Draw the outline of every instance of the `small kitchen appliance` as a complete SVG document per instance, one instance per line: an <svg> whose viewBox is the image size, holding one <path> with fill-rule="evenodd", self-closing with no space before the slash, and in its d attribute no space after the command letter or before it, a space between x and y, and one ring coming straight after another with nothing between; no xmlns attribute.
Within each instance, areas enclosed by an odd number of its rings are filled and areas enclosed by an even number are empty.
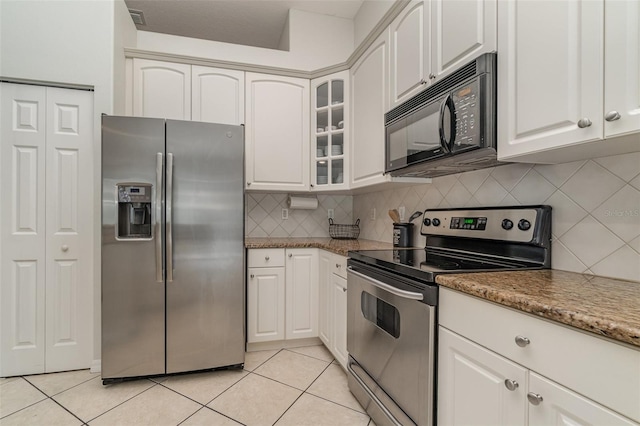
<svg viewBox="0 0 640 426"><path fill-rule="evenodd" d="M420 233L426 237L424 248L350 251L348 263L347 312L348 387L377 425L435 425L435 408L436 404L435 375L437 347L437 321L438 287L434 280L441 274L506 271L551 268L551 207L541 205L491 208L435 209L425 210Z"/></svg>

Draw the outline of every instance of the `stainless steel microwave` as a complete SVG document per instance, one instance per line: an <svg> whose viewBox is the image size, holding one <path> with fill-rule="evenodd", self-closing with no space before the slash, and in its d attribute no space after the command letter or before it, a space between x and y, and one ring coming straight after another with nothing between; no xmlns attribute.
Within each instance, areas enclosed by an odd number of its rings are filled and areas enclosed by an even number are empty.
<svg viewBox="0 0 640 426"><path fill-rule="evenodd" d="M395 176L418 177L432 177L489 167L501 164L497 161L496 118L496 53L486 53L385 114L386 144L386 159L385 172Z"/></svg>

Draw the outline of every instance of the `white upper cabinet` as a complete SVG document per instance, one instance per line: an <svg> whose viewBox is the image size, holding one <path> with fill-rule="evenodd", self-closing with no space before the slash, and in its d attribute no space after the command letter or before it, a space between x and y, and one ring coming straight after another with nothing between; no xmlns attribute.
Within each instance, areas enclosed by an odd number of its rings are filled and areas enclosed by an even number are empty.
<svg viewBox="0 0 640 426"><path fill-rule="evenodd" d="M558 163L640 150L636 133L640 130L640 104L638 52L640 45L638 34L639 11L637 1L595 0L539 2L529 0L499 1L498 10L499 33L498 78L498 156L501 160L546 163ZM604 137L624 134L631 137L613 142L603 142Z"/></svg>
<svg viewBox="0 0 640 426"><path fill-rule="evenodd" d="M484 53L495 51L497 47L497 17L496 0L460 0L456 1L434 0L413 0L391 24L390 60L391 60L390 106L395 107L420 91L426 86L436 82Z"/></svg>
<svg viewBox="0 0 640 426"><path fill-rule="evenodd" d="M192 120L196 121L220 123L234 125L244 124L244 101L245 95L244 88L244 72L242 71L213 68L193 65L191 74L192 92Z"/></svg>
<svg viewBox="0 0 640 426"><path fill-rule="evenodd" d="M497 9L496 0L460 0L456 1L444 0L431 0L431 76L436 82L442 77L455 71L462 66L483 54L497 50Z"/></svg>
<svg viewBox="0 0 640 426"><path fill-rule="evenodd" d="M246 188L253 190L309 191L309 141L310 137L309 80L305 79L253 73L245 73L246 99L246 125L245 132L246 154Z"/></svg>
<svg viewBox="0 0 640 426"><path fill-rule="evenodd" d="M413 0L392 23L390 27L391 46L390 51L390 97L391 107L396 106L417 93L424 88L425 77L429 72L431 68L430 43L429 21L430 11L429 3Z"/></svg>
<svg viewBox="0 0 640 426"><path fill-rule="evenodd" d="M183 120L191 120L191 65L165 62L134 58L133 63L133 115L140 117L150 117Z"/></svg>
<svg viewBox="0 0 640 426"><path fill-rule="evenodd" d="M343 71L334 74L316 79L311 81L311 116L312 124L311 171L312 169L311 185L314 190L347 189L349 174L348 166L349 112L349 71Z"/></svg>
<svg viewBox="0 0 640 426"><path fill-rule="evenodd" d="M389 59L388 61L389 30L380 35L376 40L358 60L351 69L351 91L352 107L351 122L352 130L350 159L351 165L351 189L378 183L385 181L384 173L384 144L385 140L384 115L388 109Z"/></svg>
<svg viewBox="0 0 640 426"><path fill-rule="evenodd" d="M640 1L605 1L605 47L604 66L605 72L604 119L604 137L623 135L640 131Z"/></svg>

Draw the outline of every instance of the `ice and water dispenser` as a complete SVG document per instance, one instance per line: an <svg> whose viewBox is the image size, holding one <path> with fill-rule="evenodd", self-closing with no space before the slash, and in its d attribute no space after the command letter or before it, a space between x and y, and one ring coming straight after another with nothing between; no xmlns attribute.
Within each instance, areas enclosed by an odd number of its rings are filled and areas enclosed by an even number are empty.
<svg viewBox="0 0 640 426"><path fill-rule="evenodd" d="M117 232L117 237L124 239L152 239L151 215L152 207L152 184L140 184L124 183L122 184L117 184L118 199Z"/></svg>

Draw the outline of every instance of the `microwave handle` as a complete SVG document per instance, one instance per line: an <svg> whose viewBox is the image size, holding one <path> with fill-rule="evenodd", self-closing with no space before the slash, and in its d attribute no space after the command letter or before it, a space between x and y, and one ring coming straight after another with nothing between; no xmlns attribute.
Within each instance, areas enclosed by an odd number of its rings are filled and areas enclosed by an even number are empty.
<svg viewBox="0 0 640 426"><path fill-rule="evenodd" d="M445 152L451 152L453 148L453 144L456 138L455 113L455 105L452 98L449 93L442 102L440 109L439 132L440 139L440 143L442 147ZM446 140L445 135L445 122L444 124L445 110L448 108L450 111L450 122L448 123L450 127L450 140Z"/></svg>

